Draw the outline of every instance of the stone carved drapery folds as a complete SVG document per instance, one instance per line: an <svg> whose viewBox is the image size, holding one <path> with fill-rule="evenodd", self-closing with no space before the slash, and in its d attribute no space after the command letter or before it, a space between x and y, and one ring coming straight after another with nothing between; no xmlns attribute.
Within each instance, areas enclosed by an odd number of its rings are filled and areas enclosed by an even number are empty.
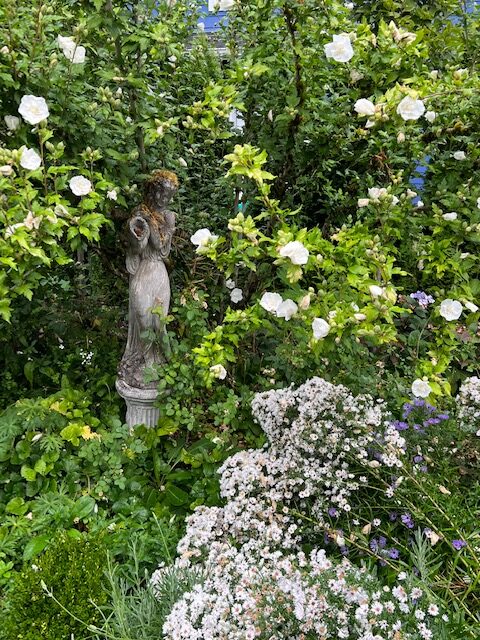
<svg viewBox="0 0 480 640"><path fill-rule="evenodd" d="M155 390L156 382L145 383L145 370L150 367L164 363L168 350L165 324L162 318L168 314L170 302L170 285L168 273L164 261L170 253L172 239L175 228L175 214L166 207L178 188L178 180L175 174L168 171L160 170L154 172L145 184L143 202L133 210L127 225L129 240L126 262L127 269L130 275L129 294L129 321L127 345L119 369L119 383L140 390Z"/></svg>

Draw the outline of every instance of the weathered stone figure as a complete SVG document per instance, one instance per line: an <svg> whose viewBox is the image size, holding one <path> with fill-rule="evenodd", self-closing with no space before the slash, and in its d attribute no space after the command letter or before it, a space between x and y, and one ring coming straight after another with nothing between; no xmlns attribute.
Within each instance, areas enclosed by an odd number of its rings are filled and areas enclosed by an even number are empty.
<svg viewBox="0 0 480 640"><path fill-rule="evenodd" d="M172 237L175 229L175 214L166 207L178 188L178 179L174 173L162 170L156 170L145 184L143 202L133 210L132 215L128 222L129 245L126 261L127 270L130 274L129 295L129 323L127 345L119 369L119 377L117 381L117 389L127 402L127 423L132 424L156 422L155 416L157 412L153 407L153 402L156 397L156 382L146 383L144 378L145 370L153 365L165 363L167 346L165 325L162 317L168 314L170 299L170 286L168 273L164 261L170 253ZM137 400L144 409L147 399L152 409L147 417L143 410L139 412L133 406Z"/></svg>

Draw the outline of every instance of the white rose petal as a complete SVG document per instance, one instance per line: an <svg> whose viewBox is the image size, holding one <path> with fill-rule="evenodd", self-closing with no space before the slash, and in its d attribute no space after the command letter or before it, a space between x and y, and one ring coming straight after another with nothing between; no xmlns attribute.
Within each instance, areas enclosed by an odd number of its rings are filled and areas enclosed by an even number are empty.
<svg viewBox="0 0 480 640"><path fill-rule="evenodd" d="M385 292L384 288L377 285L370 285L369 288L370 294L375 298L383 296Z"/></svg>
<svg viewBox="0 0 480 640"><path fill-rule="evenodd" d="M362 98L356 101L354 107L355 111L360 115L367 116L373 116L375 113L375 106L370 100Z"/></svg>
<svg viewBox="0 0 480 640"><path fill-rule="evenodd" d="M433 123L435 120L437 115L436 112L432 111L427 111L425 114L425 118L428 122Z"/></svg>
<svg viewBox="0 0 480 640"><path fill-rule="evenodd" d="M57 36L57 42L60 48L67 59L74 64L80 64L85 62L86 52L85 47L81 46L76 43L72 37Z"/></svg>
<svg viewBox="0 0 480 640"><path fill-rule="evenodd" d="M316 340L324 339L328 334L330 330L330 326L326 320L322 318L313 318L312 325L313 335Z"/></svg>
<svg viewBox="0 0 480 640"><path fill-rule="evenodd" d="M381 198L385 198L388 194L387 189L385 188L378 188L374 187L368 189L368 194L371 200L375 201L373 202L378 202Z"/></svg>
<svg viewBox="0 0 480 640"><path fill-rule="evenodd" d="M12 115L5 115L4 118L5 123L7 127L10 131L14 131L15 130L20 126L21 120L19 117Z"/></svg>
<svg viewBox="0 0 480 640"><path fill-rule="evenodd" d="M370 203L370 199L366 198L360 198L362 199L358 199L357 204L358 208L362 208L368 206Z"/></svg>
<svg viewBox="0 0 480 640"><path fill-rule="evenodd" d="M235 281L231 279L227 279L225 283L225 286L229 289L234 289L235 287Z"/></svg>
<svg viewBox="0 0 480 640"><path fill-rule="evenodd" d="M29 211L23 223L26 228L30 230L39 228L42 219L40 216L36 217L34 216L33 212Z"/></svg>
<svg viewBox="0 0 480 640"><path fill-rule="evenodd" d="M20 105L18 110L22 117L30 124L35 125L48 118L49 112L47 104L44 98L31 95L24 95L21 100Z"/></svg>
<svg viewBox="0 0 480 640"><path fill-rule="evenodd" d="M375 124L375 120L370 119L369 118L365 124L365 128L368 129L372 128Z"/></svg>
<svg viewBox="0 0 480 640"><path fill-rule="evenodd" d="M13 170L14 171L11 165L2 165L4 166L0 166L0 175L5 176L3 177L8 177L13 174Z"/></svg>
<svg viewBox="0 0 480 640"><path fill-rule="evenodd" d="M280 294L272 292L267 292L263 294L263 295L260 301L260 305L267 311L271 313L276 313L276 312L283 300Z"/></svg>
<svg viewBox="0 0 480 640"><path fill-rule="evenodd" d="M243 298L243 294L242 289L238 288L235 288L231 291L230 298L233 303L237 303L241 301Z"/></svg>
<svg viewBox="0 0 480 640"><path fill-rule="evenodd" d="M92 184L90 180L80 175L76 175L70 179L69 184L71 191L77 196L82 196L86 195L91 192L92 188Z"/></svg>
<svg viewBox="0 0 480 640"><path fill-rule="evenodd" d="M25 148L22 153L20 160L20 165L25 169L33 171L38 169L41 165L42 160L39 154L33 149L27 149Z"/></svg>
<svg viewBox="0 0 480 640"><path fill-rule="evenodd" d="M463 309L462 305L459 301L451 299L446 299L441 302L439 311L441 316L445 318L448 321L457 320L460 316Z"/></svg>
<svg viewBox="0 0 480 640"><path fill-rule="evenodd" d="M464 151L457 151L452 154L452 155L455 160L462 161L466 159L466 155Z"/></svg>
<svg viewBox="0 0 480 640"><path fill-rule="evenodd" d="M356 313L355 312L354 317L357 321L363 321L365 320L367 316L365 314L361 313Z"/></svg>
<svg viewBox="0 0 480 640"><path fill-rule="evenodd" d="M429 396L432 391L432 389L429 384L429 383L425 381L420 379L416 379L411 386L411 391L415 397L420 397L425 398Z"/></svg>
<svg viewBox="0 0 480 640"><path fill-rule="evenodd" d="M117 192L114 188L113 190L107 191L107 197L108 199L116 201L117 199Z"/></svg>
<svg viewBox="0 0 480 640"><path fill-rule="evenodd" d="M325 54L327 58L332 58L336 61L341 62L348 62L353 57L354 53L349 36L346 34L342 34L338 35L333 35L332 42L324 45Z"/></svg>
<svg viewBox="0 0 480 640"><path fill-rule="evenodd" d="M473 313L477 312L479 308L477 305L469 301L468 301L464 303L466 308Z"/></svg>
<svg viewBox="0 0 480 640"><path fill-rule="evenodd" d="M450 212L442 215L443 219L444 219L447 221L452 221L457 219L458 215L456 212Z"/></svg>
<svg viewBox="0 0 480 640"><path fill-rule="evenodd" d="M227 374L227 372L224 366L220 364L215 364L217 365L212 365L209 370L214 376L215 377L221 380L225 379Z"/></svg>
<svg viewBox="0 0 480 640"><path fill-rule="evenodd" d="M218 235L213 235L208 229L202 228L194 233L190 239L193 244L200 248L204 247L210 243L218 239Z"/></svg>
<svg viewBox="0 0 480 640"><path fill-rule="evenodd" d="M423 115L425 111L425 107L423 101L415 99L409 96L405 96L399 104L397 108L397 112L405 121L412 120L417 120Z"/></svg>
<svg viewBox="0 0 480 640"><path fill-rule="evenodd" d="M301 242L297 241L293 241L288 243L284 246L280 248L279 253L280 256L290 258L291 262L296 265L302 265L307 263L309 256L309 252Z"/></svg>
<svg viewBox="0 0 480 640"><path fill-rule="evenodd" d="M277 317L284 318L287 322L294 315L298 312L298 306L294 301L290 299L286 299L277 307L276 312Z"/></svg>

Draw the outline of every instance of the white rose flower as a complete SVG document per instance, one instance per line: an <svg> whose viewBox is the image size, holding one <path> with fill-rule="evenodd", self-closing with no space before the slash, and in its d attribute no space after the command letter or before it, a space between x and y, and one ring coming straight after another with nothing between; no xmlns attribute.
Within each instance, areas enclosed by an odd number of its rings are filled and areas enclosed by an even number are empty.
<svg viewBox="0 0 480 640"><path fill-rule="evenodd" d="M480 197L478 198L477 199L477 208L479 208L480 210Z"/></svg>
<svg viewBox="0 0 480 640"><path fill-rule="evenodd" d="M457 151L452 154L452 155L455 160L462 161L466 159L466 155L464 151Z"/></svg>
<svg viewBox="0 0 480 640"><path fill-rule="evenodd" d="M44 98L31 95L24 95L21 100L20 105L18 110L22 117L30 124L35 125L48 118L49 112L47 104Z"/></svg>
<svg viewBox="0 0 480 640"><path fill-rule="evenodd" d="M311 301L311 295L312 294L308 293L300 299L299 303L299 307L301 310L305 310L309 308Z"/></svg>
<svg viewBox="0 0 480 640"><path fill-rule="evenodd" d="M460 302L456 300L450 299L446 299L441 302L439 311L441 316L445 318L448 321L457 320L460 316L462 312L463 308Z"/></svg>
<svg viewBox="0 0 480 640"><path fill-rule="evenodd" d="M367 316L365 314L361 313L355 313L354 316L355 320L360 321L358 322L363 321L365 320Z"/></svg>
<svg viewBox="0 0 480 640"><path fill-rule="evenodd" d="M355 111L360 115L367 116L373 116L375 113L375 106L370 100L362 98L356 101L354 107Z"/></svg>
<svg viewBox="0 0 480 640"><path fill-rule="evenodd" d="M468 301L464 303L466 308L473 313L477 312L479 308L477 305L469 301Z"/></svg>
<svg viewBox="0 0 480 640"><path fill-rule="evenodd" d="M5 123L7 127L10 131L14 131L15 130L20 126L21 120L19 117L11 115L5 115L4 118Z"/></svg>
<svg viewBox="0 0 480 640"><path fill-rule="evenodd" d="M450 212L442 215L443 219L444 219L447 221L452 221L457 219L458 214L455 212Z"/></svg>
<svg viewBox="0 0 480 640"><path fill-rule="evenodd" d="M341 62L348 62L353 57L354 53L351 43L350 38L347 34L341 34L339 35L333 35L332 42L324 45L325 54L327 58L332 58L336 61Z"/></svg>
<svg viewBox="0 0 480 640"><path fill-rule="evenodd" d="M202 228L194 233L190 239L192 243L197 246L197 251L202 248L206 246L210 243L218 239L218 235L213 235L208 229Z"/></svg>
<svg viewBox="0 0 480 640"><path fill-rule="evenodd" d="M276 313L277 309L283 301L282 297L277 293L271 292L267 292L263 294L263 295L260 301L260 305L267 311L271 313Z"/></svg>
<svg viewBox="0 0 480 640"><path fill-rule="evenodd" d="M78 196L82 196L86 195L91 192L92 188L92 184L90 180L80 175L76 175L70 179L69 184L70 188L74 195Z"/></svg>
<svg viewBox="0 0 480 640"><path fill-rule="evenodd" d="M57 42L62 51L64 55L68 60L74 64L81 64L85 62L86 52L85 47L81 46L76 43L72 37L57 36Z"/></svg>
<svg viewBox="0 0 480 640"><path fill-rule="evenodd" d="M277 317L284 318L287 322L294 315L298 312L298 306L294 301L290 299L286 299L277 307L276 312Z"/></svg>
<svg viewBox="0 0 480 640"><path fill-rule="evenodd" d="M405 96L399 104L397 108L397 112L405 121L412 120L417 120L423 115L425 111L425 107L423 101L414 99L410 96Z"/></svg>
<svg viewBox="0 0 480 640"><path fill-rule="evenodd" d="M369 288L370 294L375 298L383 296L385 292L384 288L377 285L370 285Z"/></svg>
<svg viewBox="0 0 480 640"><path fill-rule="evenodd" d="M358 208L363 208L369 205L370 201L370 199L368 198L360 198L359 200L358 198L357 204Z"/></svg>
<svg viewBox="0 0 480 640"><path fill-rule="evenodd" d="M302 265L307 263L309 256L309 252L306 248L301 242L297 241L293 241L288 243L284 246L280 248L279 253L280 256L290 258L291 262L296 265Z"/></svg>
<svg viewBox="0 0 480 640"><path fill-rule="evenodd" d="M425 118L428 122L433 123L435 120L437 115L436 112L432 111L427 111L425 114Z"/></svg>
<svg viewBox="0 0 480 640"><path fill-rule="evenodd" d="M13 170L12 166L7 164L7 165L0 166L0 175L5 176L3 177L8 177L13 174Z"/></svg>
<svg viewBox="0 0 480 640"><path fill-rule="evenodd" d="M41 165L41 158L37 152L33 149L29 149L25 148L22 153L20 160L20 165L25 169L33 171L38 169Z"/></svg>
<svg viewBox="0 0 480 640"><path fill-rule="evenodd" d="M429 384L429 383L421 379L416 379L411 386L411 391L415 397L420 397L425 398L429 396L432 391L432 389Z"/></svg>
<svg viewBox="0 0 480 640"><path fill-rule="evenodd" d="M231 292L230 297L231 301L236 304L236 303L240 302L243 298L243 294L242 289L238 288L234 288Z"/></svg>
<svg viewBox="0 0 480 640"><path fill-rule="evenodd" d="M214 376L215 377L221 380L225 379L227 374L227 372L224 366L220 364L215 364L217 365L212 365L209 370Z"/></svg>
<svg viewBox="0 0 480 640"><path fill-rule="evenodd" d="M225 283L225 286L229 289L234 289L235 287L235 281L231 279L227 279Z"/></svg>
<svg viewBox="0 0 480 640"><path fill-rule="evenodd" d="M38 229L40 225L42 218L39 216L35 217L33 213L34 212L29 211L26 217L23 222L24 225L27 229L32 230L33 228Z"/></svg>
<svg viewBox="0 0 480 640"><path fill-rule="evenodd" d="M378 202L381 198L385 198L388 194L388 193L386 188L380 188L372 187L374 188L369 188L368 191L369 198L375 202Z"/></svg>
<svg viewBox="0 0 480 640"><path fill-rule="evenodd" d="M313 335L315 340L319 340L325 338L328 334L330 330L330 326L325 319L317 317L313 319L312 324Z"/></svg>

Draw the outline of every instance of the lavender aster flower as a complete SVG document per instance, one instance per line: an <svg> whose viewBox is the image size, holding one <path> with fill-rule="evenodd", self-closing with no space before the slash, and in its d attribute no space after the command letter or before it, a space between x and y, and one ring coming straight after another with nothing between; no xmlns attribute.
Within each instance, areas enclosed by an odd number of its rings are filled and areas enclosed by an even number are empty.
<svg viewBox="0 0 480 640"><path fill-rule="evenodd" d="M459 551L464 547L465 547L467 543L463 540L459 539L454 539L456 540L452 540L452 546L453 546L455 550Z"/></svg>
<svg viewBox="0 0 480 640"><path fill-rule="evenodd" d="M418 305L425 310L428 306L428 305L434 303L435 299L431 296L422 291L418 291L410 294L411 298L417 301Z"/></svg>

